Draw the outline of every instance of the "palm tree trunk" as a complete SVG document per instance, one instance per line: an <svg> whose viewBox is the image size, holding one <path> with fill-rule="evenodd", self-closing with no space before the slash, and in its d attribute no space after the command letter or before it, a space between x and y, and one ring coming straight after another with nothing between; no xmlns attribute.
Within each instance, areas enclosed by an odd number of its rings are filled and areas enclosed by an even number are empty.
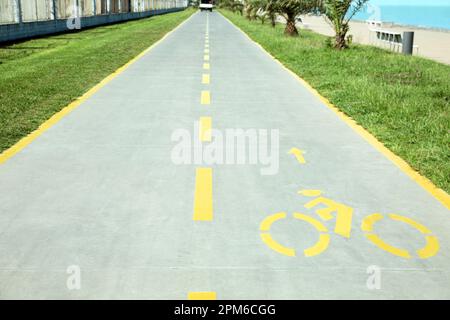
<svg viewBox="0 0 450 320"><path fill-rule="evenodd" d="M295 14L291 13L287 13L286 26L284 33L289 36L298 36L298 31L296 27Z"/></svg>
<svg viewBox="0 0 450 320"><path fill-rule="evenodd" d="M346 35L343 33L337 33L335 37L335 48L339 50L340 50L344 49L348 47L347 44L345 37Z"/></svg>
<svg viewBox="0 0 450 320"><path fill-rule="evenodd" d="M335 26L336 33L335 38L335 45L334 47L339 50L342 50L348 48L348 45L346 40L346 36L348 32L349 28L348 24L346 24L341 22Z"/></svg>

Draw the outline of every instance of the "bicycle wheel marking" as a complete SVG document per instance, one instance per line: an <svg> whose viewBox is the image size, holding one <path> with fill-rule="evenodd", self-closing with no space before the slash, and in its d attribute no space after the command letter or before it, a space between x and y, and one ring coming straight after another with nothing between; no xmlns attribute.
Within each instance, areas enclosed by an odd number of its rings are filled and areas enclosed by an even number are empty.
<svg viewBox="0 0 450 320"><path fill-rule="evenodd" d="M417 252L418 256L422 259L426 259L432 257L438 253L439 249L439 242L437 237L435 236L426 236L426 245L424 248L417 250Z"/></svg>
<svg viewBox="0 0 450 320"><path fill-rule="evenodd" d="M286 212L281 212L270 216L264 219L260 225L261 237L262 241L270 248L275 251L281 254L291 257L295 257L296 253L295 249L284 246L273 239L270 233L270 228L272 224L280 220L288 218ZM303 251L305 257L311 257L317 255L321 253L327 249L330 241L330 237L328 233L327 235L328 230L321 222L309 216L299 213L294 213L293 216L295 219L304 221L308 223L314 227L320 234L319 239L314 245L308 248Z"/></svg>
<svg viewBox="0 0 450 320"><path fill-rule="evenodd" d="M313 246L304 250L304 253L305 257L310 257L318 255L325 251L327 249L330 242L330 238L329 234L320 234L319 241Z"/></svg>
<svg viewBox="0 0 450 320"><path fill-rule="evenodd" d="M409 218L395 214L389 214L389 217L393 220L400 221L405 223L411 226L416 229L420 232L424 234L431 234L432 232L424 226Z"/></svg>
<svg viewBox="0 0 450 320"><path fill-rule="evenodd" d="M317 255L321 253L327 249L330 241L330 237L329 234L324 234L328 232L327 228L319 221L309 216L299 213L294 213L293 215L296 219L305 221L311 224L318 232L322 232L319 237L318 242L313 246L304 250L305 257L309 257Z"/></svg>
<svg viewBox="0 0 450 320"><path fill-rule="evenodd" d="M260 231L269 231L272 224L277 221L283 219L287 218L287 214L283 212L279 212L281 213L277 213L268 217L261 223L260 227Z"/></svg>
<svg viewBox="0 0 450 320"><path fill-rule="evenodd" d="M402 249L392 246L385 242L379 237L375 234L366 234L367 239L377 246L383 250L388 252L394 255L408 259L411 258L410 253L406 250Z"/></svg>
<svg viewBox="0 0 450 320"><path fill-rule="evenodd" d="M366 217L363 221L361 227L362 230L366 232L372 232L373 230L373 225L378 221L384 218L383 217L381 214L377 213L376 213Z"/></svg>
<svg viewBox="0 0 450 320"><path fill-rule="evenodd" d="M286 247L280 244L272 238L271 234L269 233L271 225L275 222L279 220L287 218L287 214L283 212L274 214L268 217L261 223L260 227L260 231L265 233L261 233L261 238L264 243L273 250L279 253L287 256L294 257L296 254L294 249Z"/></svg>
<svg viewBox="0 0 450 320"><path fill-rule="evenodd" d="M412 256L407 250L393 246L385 242L378 236L374 233L373 228L374 224L384 218L379 212L366 217L362 223L361 228L366 234L366 238L381 249L399 257L410 259ZM433 235L430 230L421 224L409 218L395 214L389 214L388 216L391 220L403 222L407 224L425 235L426 245L422 248L417 250L416 252L419 258L426 259L436 255L439 250L439 242L437 237Z"/></svg>
<svg viewBox="0 0 450 320"><path fill-rule="evenodd" d="M296 255L295 249L286 247L280 244L272 238L272 236L268 233L264 233L266 234L261 234L261 237L264 243L268 246L273 250L281 254L291 257L295 257Z"/></svg>
<svg viewBox="0 0 450 320"><path fill-rule="evenodd" d="M275 251L281 254L292 257L296 255L295 249L289 248L284 246L280 244L272 238L271 234L269 233L271 225L278 220L284 219L288 216L285 212L281 212L272 215L263 220L263 221L260 225L261 237L262 241L270 248Z"/></svg>

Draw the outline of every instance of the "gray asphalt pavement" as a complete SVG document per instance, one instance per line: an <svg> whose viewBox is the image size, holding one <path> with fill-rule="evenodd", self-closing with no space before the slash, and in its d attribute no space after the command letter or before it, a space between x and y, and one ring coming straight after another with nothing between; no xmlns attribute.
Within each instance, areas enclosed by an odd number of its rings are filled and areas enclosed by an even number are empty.
<svg viewBox="0 0 450 320"><path fill-rule="evenodd" d="M359 135L304 86L218 13L198 12L159 44L12 158L0 166L0 298L112 299L186 299L190 292L215 292L217 299L450 299L450 211ZM256 163L194 163L178 164L173 160L174 133L188 131L192 136L192 147L198 139L194 125L202 117L219 133L229 129L256 130L259 143L265 131L279 133L279 146L274 139L269 147L275 156L270 163L275 174L263 175L261 169L270 165L259 157ZM249 149L265 153L261 142ZM202 145L212 145L206 137Z"/></svg>

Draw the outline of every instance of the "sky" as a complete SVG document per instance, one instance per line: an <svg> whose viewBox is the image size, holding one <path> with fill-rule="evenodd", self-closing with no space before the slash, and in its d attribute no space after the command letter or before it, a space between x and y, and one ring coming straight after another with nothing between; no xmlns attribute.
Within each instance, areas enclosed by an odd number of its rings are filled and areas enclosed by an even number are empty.
<svg viewBox="0 0 450 320"><path fill-rule="evenodd" d="M419 5L428 6L439 6L450 5L450 1L448 0L370 0L370 3L374 5L410 5L415 6Z"/></svg>

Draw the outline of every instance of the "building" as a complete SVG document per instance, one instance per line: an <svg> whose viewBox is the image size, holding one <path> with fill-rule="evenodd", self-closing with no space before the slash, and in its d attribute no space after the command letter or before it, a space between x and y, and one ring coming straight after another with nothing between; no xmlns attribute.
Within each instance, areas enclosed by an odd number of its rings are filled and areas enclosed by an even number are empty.
<svg viewBox="0 0 450 320"><path fill-rule="evenodd" d="M73 30L88 27L147 17L153 15L184 9L187 5L187 0L0 0L0 42L11 41Z"/></svg>

